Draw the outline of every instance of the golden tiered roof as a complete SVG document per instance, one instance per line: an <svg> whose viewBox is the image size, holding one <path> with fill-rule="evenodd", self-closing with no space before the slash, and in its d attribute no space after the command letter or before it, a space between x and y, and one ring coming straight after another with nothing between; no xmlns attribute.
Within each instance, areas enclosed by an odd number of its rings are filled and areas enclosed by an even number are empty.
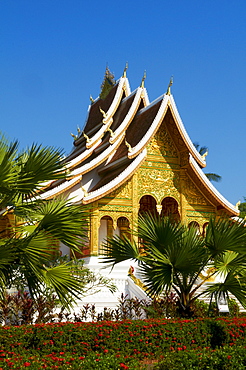
<svg viewBox="0 0 246 370"><path fill-rule="evenodd" d="M74 141L72 152L68 156L65 161L70 173L69 179L53 183L45 189L43 197L49 198L68 191L76 187L76 201L85 204L91 203L105 196L119 187L131 178L147 157L147 147L163 124L171 137L178 153L180 168L185 169L191 180L211 204L218 209L222 209L230 215L238 215L238 210L220 194L206 177L202 170L206 165L204 158L199 154L190 139L184 127L171 92L171 84L169 84L168 91L150 104L146 88L143 83L131 93L129 83L125 70L123 76L114 84L107 86L107 93L95 100L92 99L84 129Z"/></svg>

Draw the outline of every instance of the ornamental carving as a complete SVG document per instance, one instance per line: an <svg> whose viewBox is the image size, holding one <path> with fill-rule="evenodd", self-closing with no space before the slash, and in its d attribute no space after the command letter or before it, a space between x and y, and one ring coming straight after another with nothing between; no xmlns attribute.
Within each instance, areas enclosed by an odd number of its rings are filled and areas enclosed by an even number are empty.
<svg viewBox="0 0 246 370"><path fill-rule="evenodd" d="M118 188L110 193L110 198L118 198L131 199L132 189L132 187L131 180L129 180L124 184L122 185Z"/></svg>
<svg viewBox="0 0 246 370"><path fill-rule="evenodd" d="M179 199L180 193L180 184L179 173L176 171L164 171L157 169L153 169L149 170L144 168L140 168L138 175L138 195L140 199L145 194L153 195L157 200L159 204L165 196L170 196Z"/></svg>
<svg viewBox="0 0 246 370"><path fill-rule="evenodd" d="M187 222L189 223L194 220L199 221L200 224L202 224L209 221L210 217L214 215L212 212L202 212L202 213L198 211L192 211L188 213L187 218Z"/></svg>
<svg viewBox="0 0 246 370"><path fill-rule="evenodd" d="M121 212L130 213L132 212L132 207L130 206L118 205L114 205L106 204L99 207L100 214L100 218L103 210L106 216L107 211L108 212L116 212L123 213ZM110 215L108 214L110 217L111 215L110 213Z"/></svg>
<svg viewBox="0 0 246 370"><path fill-rule="evenodd" d="M115 208L116 208L115 206L114 210L110 211L108 210L100 211L100 215L99 219L101 220L103 217L107 216L111 218L113 222L113 228L116 229L117 227L117 222L118 218L123 217L125 217L129 222L129 227L131 224L131 218L132 220L131 214L128 214L132 211L129 211L121 210L121 212L117 212Z"/></svg>
<svg viewBox="0 0 246 370"><path fill-rule="evenodd" d="M213 212L206 212L192 211L188 211L188 215L186 216L191 217L203 217L205 219L209 219L212 215L213 217L215 213Z"/></svg>
<svg viewBox="0 0 246 370"><path fill-rule="evenodd" d="M159 130L157 132L154 138L153 138L148 146L148 154L153 155L163 156L177 158L178 154L172 140L165 127L161 126Z"/></svg>
<svg viewBox="0 0 246 370"><path fill-rule="evenodd" d="M208 203L202 194L188 176L186 176L186 178L184 190L184 194L186 198L188 203L192 204L207 205Z"/></svg>

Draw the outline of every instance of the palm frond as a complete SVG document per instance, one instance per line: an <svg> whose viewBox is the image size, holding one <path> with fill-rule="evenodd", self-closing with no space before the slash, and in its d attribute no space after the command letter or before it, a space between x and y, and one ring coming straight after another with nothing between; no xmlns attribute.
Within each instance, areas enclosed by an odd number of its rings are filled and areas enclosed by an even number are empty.
<svg viewBox="0 0 246 370"><path fill-rule="evenodd" d="M206 176L210 181L219 182L223 179L222 178L220 175L213 173L205 173Z"/></svg>
<svg viewBox="0 0 246 370"><path fill-rule="evenodd" d="M142 258L137 245L134 241L130 241L127 237L123 235L121 238L119 236L115 236L111 238L108 238L106 242L104 243L103 244L103 257L101 257L103 263L109 263L113 265L113 266L118 263L129 259L136 260L141 260Z"/></svg>
<svg viewBox="0 0 246 370"><path fill-rule="evenodd" d="M43 273L44 281L45 285L53 289L58 296L60 301L65 307L69 307L73 301L74 298L78 298L81 293L83 284L82 286L81 282L73 275L73 271L70 265L65 264L61 264L61 265L46 269Z"/></svg>
<svg viewBox="0 0 246 370"><path fill-rule="evenodd" d="M153 245L161 251L164 252L168 247L170 245L177 242L177 240L181 239L183 231L183 226L174 222L168 217L164 218L157 216L149 214L145 214L144 216L139 216L138 225L138 235L144 242L144 244L149 244Z"/></svg>
<svg viewBox="0 0 246 370"><path fill-rule="evenodd" d="M236 222L227 218L222 218L217 221L213 219L211 219L208 225L206 232L205 244L210 251L213 256L226 251L233 251L237 252L246 253L246 230L244 222Z"/></svg>
<svg viewBox="0 0 246 370"><path fill-rule="evenodd" d="M30 197L34 195L40 187L42 183L48 180L54 180L66 177L64 165L61 161L62 154L64 153L60 150L56 149L52 147L44 147L33 144L28 150L21 153L16 160L19 170L17 181L17 185L19 193Z"/></svg>
<svg viewBox="0 0 246 370"><path fill-rule="evenodd" d="M226 293L226 294L230 293L241 303L244 308L246 308L246 279L241 279L231 273L229 273L226 278L224 282L218 283L209 284L209 285L205 292L206 292L211 295L212 294L216 296L221 292Z"/></svg>
<svg viewBox="0 0 246 370"><path fill-rule="evenodd" d="M78 251L78 247L81 246L82 247L87 235L87 223L86 219L88 215L83 209L61 198L57 198L50 201L44 201L39 203L35 211L39 216L40 222L39 220L38 230L43 230L55 239L59 240L62 243L73 249ZM43 216L42 220L40 216Z"/></svg>
<svg viewBox="0 0 246 370"><path fill-rule="evenodd" d="M147 288L147 291L150 296L160 295L164 291L169 291L172 285L173 281L173 270L171 264L158 262L155 262L150 265L146 264L144 265L140 265L140 268L139 268L142 279L144 283Z"/></svg>

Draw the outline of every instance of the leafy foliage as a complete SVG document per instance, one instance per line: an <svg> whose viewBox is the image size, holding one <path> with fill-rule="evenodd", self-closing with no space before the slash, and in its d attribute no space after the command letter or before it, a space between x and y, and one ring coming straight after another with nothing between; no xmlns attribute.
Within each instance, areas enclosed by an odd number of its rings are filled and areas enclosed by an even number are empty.
<svg viewBox="0 0 246 370"><path fill-rule="evenodd" d="M239 205L240 215L241 218L245 218L246 216L246 197L244 197L244 202L243 202Z"/></svg>
<svg viewBox="0 0 246 370"><path fill-rule="evenodd" d="M219 175L214 173L205 173L206 177L211 181L216 182L220 182L222 179L223 178ZM199 143L195 142L193 144L201 156L202 156L206 153L208 153L208 147L204 146L200 147Z"/></svg>
<svg viewBox="0 0 246 370"><path fill-rule="evenodd" d="M180 314L186 316L193 315L192 306L193 302L203 295L212 295L216 297L223 291L226 295L230 293L236 297L245 308L246 306L246 278L245 274L246 252L246 230L244 222L238 223L226 218L217 220L211 219L207 228L206 236L199 235L196 228L189 228L179 223L174 223L171 219L147 214L139 217L137 236L141 242L140 249L135 242L125 238L114 237L108 239L104 246L105 257L103 257L104 263L110 263L114 265L122 260L132 259L139 262L139 269L144 283L150 296L159 296L165 292L173 291L177 294ZM209 283L210 278L220 278L219 283ZM205 276L202 274L206 271Z"/></svg>
<svg viewBox="0 0 246 370"><path fill-rule="evenodd" d="M83 290L84 284L81 273L77 270L74 274L74 266L72 262L63 261L58 265L54 265L54 261L59 254L59 246L62 242L71 249L72 253L81 250L85 241L87 230L87 213L81 208L62 198L55 198L51 200L47 200L42 197L42 192L53 180L66 179L67 173L65 166L62 160L63 152L52 147L43 147L33 144L27 151L18 152L18 141L9 144L3 136L0 142L0 221L1 225L0 242L0 289L3 297L6 288L10 288L18 276L27 286L32 297L39 297L47 286L54 291L63 305L69 306L74 298L78 296Z"/></svg>

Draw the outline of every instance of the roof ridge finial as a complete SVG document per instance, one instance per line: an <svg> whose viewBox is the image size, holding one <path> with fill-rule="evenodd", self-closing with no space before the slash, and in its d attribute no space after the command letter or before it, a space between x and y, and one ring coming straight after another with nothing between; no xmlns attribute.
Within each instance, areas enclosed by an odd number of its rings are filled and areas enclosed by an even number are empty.
<svg viewBox="0 0 246 370"><path fill-rule="evenodd" d="M84 138L85 138L87 143L89 143L91 140L88 135L87 136L83 130L82 134Z"/></svg>
<svg viewBox="0 0 246 370"><path fill-rule="evenodd" d="M239 209L239 207L241 203L240 199L236 204L235 207L238 211Z"/></svg>
<svg viewBox="0 0 246 370"><path fill-rule="evenodd" d="M146 71L145 69L144 73L141 83L140 87L143 88L144 88L144 84L146 77Z"/></svg>
<svg viewBox="0 0 246 370"><path fill-rule="evenodd" d="M127 141L125 138L125 145L127 146L129 154L132 150L132 147L131 146Z"/></svg>
<svg viewBox="0 0 246 370"><path fill-rule="evenodd" d="M173 84L173 76L171 76L169 84L167 90L166 95L171 95L171 87Z"/></svg>
<svg viewBox="0 0 246 370"><path fill-rule="evenodd" d="M91 104L93 104L95 101L92 96L91 94L90 97Z"/></svg>
<svg viewBox="0 0 246 370"><path fill-rule="evenodd" d="M73 134L74 133L70 133L71 136L73 137L74 141L78 139L78 136Z"/></svg>
<svg viewBox="0 0 246 370"><path fill-rule="evenodd" d="M114 138L115 133L113 132L111 128L109 128L105 131L108 131L110 134L111 139L113 136Z"/></svg>
<svg viewBox="0 0 246 370"><path fill-rule="evenodd" d="M107 118L107 114L99 105L99 109L103 116L103 118L102 123L103 121L104 125Z"/></svg>
<svg viewBox="0 0 246 370"><path fill-rule="evenodd" d="M206 150L206 152L202 155L201 156L202 160L205 161L206 161L206 158L208 154L208 150Z"/></svg>
<svg viewBox="0 0 246 370"><path fill-rule="evenodd" d="M123 76L122 77L126 78L126 72L128 68L128 63L127 61L123 72Z"/></svg>

